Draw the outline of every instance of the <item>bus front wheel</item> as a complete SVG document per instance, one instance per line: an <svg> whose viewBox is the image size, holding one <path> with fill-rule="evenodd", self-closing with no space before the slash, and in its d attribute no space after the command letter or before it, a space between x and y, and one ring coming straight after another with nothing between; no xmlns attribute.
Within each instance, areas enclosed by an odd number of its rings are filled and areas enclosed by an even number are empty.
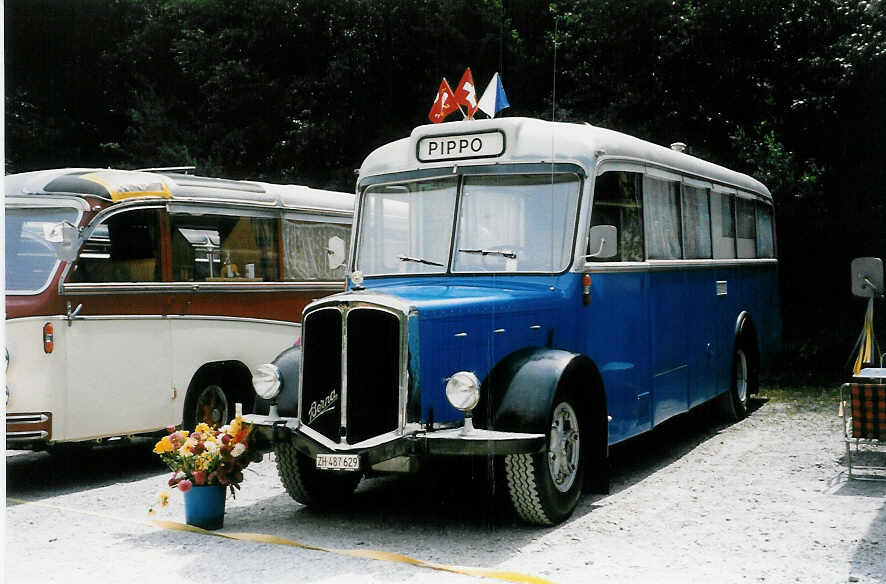
<svg viewBox="0 0 886 584"><path fill-rule="evenodd" d="M357 472L338 471L324 471L316 469L314 460L298 451L290 443L280 443L275 446L276 463L279 476L288 494L296 501L304 505L325 508L332 508L340 506L349 500L361 478L361 474Z"/></svg>
<svg viewBox="0 0 886 584"><path fill-rule="evenodd" d="M582 451L582 435L579 403L568 393L564 396L558 396L553 407L546 448L542 453L506 455L504 462L506 482L512 508L523 521L538 525L555 525L567 519L576 507L582 491L585 455Z"/></svg>

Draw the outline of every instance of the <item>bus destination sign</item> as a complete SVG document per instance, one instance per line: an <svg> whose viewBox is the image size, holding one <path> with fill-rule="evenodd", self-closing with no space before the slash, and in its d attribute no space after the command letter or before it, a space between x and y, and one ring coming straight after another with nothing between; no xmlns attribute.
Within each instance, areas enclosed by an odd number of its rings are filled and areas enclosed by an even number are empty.
<svg viewBox="0 0 886 584"><path fill-rule="evenodd" d="M435 136L423 137L418 141L417 156L420 162L431 162L436 161L494 157L499 156L505 152L505 141L504 134L499 131L443 136Z"/></svg>

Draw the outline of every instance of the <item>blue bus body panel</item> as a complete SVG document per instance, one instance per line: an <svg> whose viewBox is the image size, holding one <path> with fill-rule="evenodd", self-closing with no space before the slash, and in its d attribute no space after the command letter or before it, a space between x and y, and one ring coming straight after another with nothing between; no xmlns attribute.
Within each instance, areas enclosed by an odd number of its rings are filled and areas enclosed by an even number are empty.
<svg viewBox="0 0 886 584"><path fill-rule="evenodd" d="M439 278L383 279L369 279L363 284L374 291L395 295L417 309L418 323L410 322L410 358L413 362L413 371L418 371L421 388L421 420L426 421L431 415L435 422L460 422L465 416L450 405L445 395L446 380L457 371L472 371L482 381L495 364L511 353L521 348L544 346L561 319L555 308L564 304L561 294L550 290L550 276L543 285L537 276L479 277L447 277L443 286Z"/></svg>
<svg viewBox="0 0 886 584"><path fill-rule="evenodd" d="M581 298L582 274L572 272L556 276L522 275L486 275L366 279L365 287L399 297L417 310L409 322L409 346L414 398L420 396L420 419L444 423L459 423L464 415L449 404L445 396L446 379L459 370L473 371L482 382L495 365L511 353L526 347L548 347L584 354L596 364L602 378L610 417L609 438L611 444L633 437L730 389L732 356L739 317L745 311L754 322L763 367L779 348L781 331L776 264L701 267L592 273L591 300L586 307Z"/></svg>

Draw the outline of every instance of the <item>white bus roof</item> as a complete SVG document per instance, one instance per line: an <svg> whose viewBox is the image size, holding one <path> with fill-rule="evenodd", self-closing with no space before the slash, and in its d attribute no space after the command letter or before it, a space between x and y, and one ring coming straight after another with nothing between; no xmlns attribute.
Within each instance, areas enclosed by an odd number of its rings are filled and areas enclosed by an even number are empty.
<svg viewBox="0 0 886 584"><path fill-rule="evenodd" d="M626 134L586 124L551 122L537 119L513 117L496 119L472 120L417 126L410 136L387 144L377 149L366 158L360 170L360 180L370 176L438 167L515 163L564 162L577 163L593 174L598 160L614 159L631 161L641 164L650 164L716 183L728 185L758 194L771 200L771 194L763 184L749 176L703 160L679 151L652 143ZM418 150L421 139L436 136L468 137L472 134L497 131L504 132L504 152L497 156L472 159L468 158L423 162L418 160Z"/></svg>
<svg viewBox="0 0 886 584"><path fill-rule="evenodd" d="M353 213L354 194L309 188L305 186L223 179L164 172L138 171L107 169L65 168L6 175L4 183L5 196L73 195L78 196L96 196L112 202L163 199L175 201L257 204L270 207Z"/></svg>

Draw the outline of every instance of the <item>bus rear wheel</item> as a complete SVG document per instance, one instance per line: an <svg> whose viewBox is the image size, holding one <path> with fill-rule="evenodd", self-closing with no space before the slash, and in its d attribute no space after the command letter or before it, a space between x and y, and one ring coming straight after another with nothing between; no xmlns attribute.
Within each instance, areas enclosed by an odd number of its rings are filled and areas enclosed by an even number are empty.
<svg viewBox="0 0 886 584"><path fill-rule="evenodd" d="M313 459L297 450L291 443L280 443L275 446L276 463L279 476L287 492L295 501L305 505L326 508L340 507L350 499L361 479L361 473L343 471L339 472L317 470Z"/></svg>
<svg viewBox="0 0 886 584"><path fill-rule="evenodd" d="M756 382L754 378L755 370L751 362L751 356L745 344L741 343L737 345L734 351L732 363L732 377L730 389L723 397L723 411L728 421L735 422L742 420L749 414L749 396Z"/></svg>
<svg viewBox="0 0 886 584"><path fill-rule="evenodd" d="M507 488L513 510L519 518L528 523L539 525L555 525L567 519L575 509L582 491L585 455L582 450L582 429L578 403L568 395L556 398L552 413L546 448L542 453L507 455L504 462Z"/></svg>
<svg viewBox="0 0 886 584"><path fill-rule="evenodd" d="M233 415L233 405L232 396L220 385L216 383L208 383L189 396L185 406L184 419L184 427L191 432L199 423L205 423L212 427L220 427L230 422Z"/></svg>

